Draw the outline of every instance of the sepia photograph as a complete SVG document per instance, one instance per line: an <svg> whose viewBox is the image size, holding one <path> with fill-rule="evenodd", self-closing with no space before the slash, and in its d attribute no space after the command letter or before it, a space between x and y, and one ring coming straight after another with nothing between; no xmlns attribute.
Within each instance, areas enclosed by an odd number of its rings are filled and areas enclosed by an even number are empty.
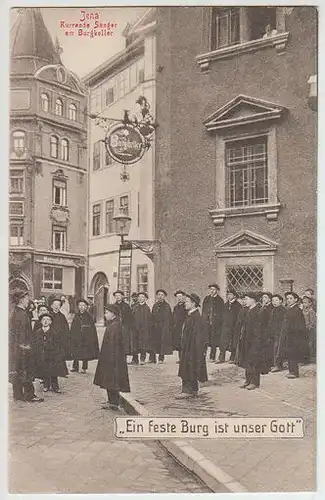
<svg viewBox="0 0 325 500"><path fill-rule="evenodd" d="M16 6L10 8L8 89L10 95L8 125L8 300L8 475L7 486L9 494L292 493L317 492L317 303L318 7L310 5L145 5L111 6L95 5L44 6Z"/></svg>

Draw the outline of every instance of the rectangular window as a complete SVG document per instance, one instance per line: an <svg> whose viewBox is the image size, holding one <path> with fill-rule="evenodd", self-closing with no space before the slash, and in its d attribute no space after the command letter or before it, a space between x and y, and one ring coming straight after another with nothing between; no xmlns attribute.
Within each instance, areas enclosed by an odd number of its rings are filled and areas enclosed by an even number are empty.
<svg viewBox="0 0 325 500"><path fill-rule="evenodd" d="M112 199L107 201L106 202L106 233L113 233L114 231L114 219L113 221L114 213L114 199Z"/></svg>
<svg viewBox="0 0 325 500"><path fill-rule="evenodd" d="M93 170L99 170L101 166L101 145L102 141L97 141L97 142L93 144Z"/></svg>
<svg viewBox="0 0 325 500"><path fill-rule="evenodd" d="M257 265L248 265L244 266L236 265L234 266L226 266L226 273L227 289L234 289L237 293L254 292L258 292L263 291L263 266Z"/></svg>
<svg viewBox="0 0 325 500"><path fill-rule="evenodd" d="M98 236L100 235L101 217L101 206L100 204L97 204L93 205L92 225L92 235L94 236Z"/></svg>
<svg viewBox="0 0 325 500"><path fill-rule="evenodd" d="M24 245L23 230L23 225L19 224L11 223L10 226L10 246L20 246Z"/></svg>
<svg viewBox="0 0 325 500"><path fill-rule="evenodd" d="M240 42L240 11L238 7L220 8L212 8L212 38L211 36L212 43L212 51L223 47L231 46Z"/></svg>
<svg viewBox="0 0 325 500"><path fill-rule="evenodd" d="M9 205L9 215L17 216L22 215L20 216L24 215L24 206L23 202L10 202Z"/></svg>
<svg viewBox="0 0 325 500"><path fill-rule="evenodd" d="M123 195L125 196L120 197L120 212L124 214L125 215L129 215L129 196L127 195Z"/></svg>
<svg viewBox="0 0 325 500"><path fill-rule="evenodd" d="M10 193L13 194L22 194L24 190L24 174L23 170L10 170Z"/></svg>
<svg viewBox="0 0 325 500"><path fill-rule="evenodd" d="M138 83L143 83L145 79L144 64L144 59L140 59L137 63L137 79Z"/></svg>
<svg viewBox="0 0 325 500"><path fill-rule="evenodd" d="M268 169L267 146L267 137L260 137L248 140L231 142L226 144L226 162L228 186L227 193L228 207L239 207L263 204L268 203Z"/></svg>
<svg viewBox="0 0 325 500"><path fill-rule="evenodd" d="M45 290L62 290L63 286L63 269L58 267L45 266L43 267L42 282L42 289Z"/></svg>
<svg viewBox="0 0 325 500"><path fill-rule="evenodd" d="M107 106L114 102L114 87L110 87L105 89L105 105Z"/></svg>
<svg viewBox="0 0 325 500"><path fill-rule="evenodd" d="M129 299L130 294L131 278L131 267L129 266L122 266L120 269L120 287L121 289L124 293L127 299Z"/></svg>
<svg viewBox="0 0 325 500"><path fill-rule="evenodd" d="M142 266L137 266L137 292L144 292L148 293L148 266L146 265L140 265Z"/></svg>
<svg viewBox="0 0 325 500"><path fill-rule="evenodd" d="M66 251L67 249L67 229L63 227L59 226L53 226L52 229L52 249L55 251Z"/></svg>
<svg viewBox="0 0 325 500"><path fill-rule="evenodd" d="M65 181L53 180L53 205L63 206L67 206L67 185Z"/></svg>
<svg viewBox="0 0 325 500"><path fill-rule="evenodd" d="M137 65L135 62L130 68L130 87L131 91L135 86L136 88L137 82Z"/></svg>

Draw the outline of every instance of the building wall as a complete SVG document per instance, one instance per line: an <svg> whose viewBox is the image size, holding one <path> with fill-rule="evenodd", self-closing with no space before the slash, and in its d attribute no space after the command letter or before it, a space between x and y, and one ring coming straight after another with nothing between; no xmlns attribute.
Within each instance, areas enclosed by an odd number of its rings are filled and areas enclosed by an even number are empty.
<svg viewBox="0 0 325 500"><path fill-rule="evenodd" d="M294 288L300 291L308 286L315 287L316 280L316 115L308 106L308 79L316 70L316 9L312 7L295 7L285 20L290 34L289 42L284 53L279 55L271 48L212 62L208 72L202 72L195 60L196 55L207 52L206 38L203 31L208 29L206 8L176 8L158 8L157 45L157 66L161 65L165 68L157 75L157 119L159 126L157 131L156 212L157 231L162 241L162 263L159 280L171 291L180 286L203 293L207 284L217 278L217 261L214 249L218 242L246 228L278 243L278 249L274 258L274 289L278 289L281 277L295 279ZM202 121L239 94L243 94L273 102L286 107L289 113L277 127L278 198L282 206L277 221L268 222L264 216L238 217L226 220L223 228L215 228L207 209L215 208L216 162L216 136L206 132Z"/></svg>

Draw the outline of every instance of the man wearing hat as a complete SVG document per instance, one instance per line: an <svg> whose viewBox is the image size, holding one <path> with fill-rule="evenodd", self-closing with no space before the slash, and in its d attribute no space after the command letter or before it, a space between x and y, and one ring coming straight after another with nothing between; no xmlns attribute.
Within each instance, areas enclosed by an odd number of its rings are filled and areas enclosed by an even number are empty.
<svg viewBox="0 0 325 500"><path fill-rule="evenodd" d="M172 340L172 320L173 322L171 307L166 301L167 293L164 289L158 289L156 292L156 301L152 309L152 315L151 346L151 350L149 360L150 363L156 363L156 354L159 355L158 359L159 363L163 363L165 355L170 355L173 353Z"/></svg>
<svg viewBox="0 0 325 500"><path fill-rule="evenodd" d="M273 308L270 320L269 330L270 328L270 334L273 344L273 366L270 373L278 372L283 370L283 363L284 359L283 352L283 344L281 336L282 331L285 312L285 309L283 305L283 297L277 293L272 296L272 302Z"/></svg>
<svg viewBox="0 0 325 500"><path fill-rule="evenodd" d="M287 308L285 312L282 333L285 344L285 349L288 365L289 372L286 376L287 378L294 379L299 377L299 361L303 361L304 355L304 347L306 336L306 328L303 314L299 306L299 296L294 292L290 291L285 293Z"/></svg>
<svg viewBox="0 0 325 500"><path fill-rule="evenodd" d="M133 357L132 363L138 365L139 363L139 355L140 357L140 364L144 366L146 359L146 355L150 348L150 339L151 325L152 321L150 308L147 303L148 297L148 293L142 291L137 294L137 303L133 309L134 325L134 343L135 349Z"/></svg>
<svg viewBox="0 0 325 500"><path fill-rule="evenodd" d="M219 285L215 284L208 285L209 293L204 299L202 307L202 315L205 325L207 333L208 339L208 344L210 347L210 361L215 361L216 357L216 353L217 347L220 347L221 341L221 334L222 322L224 306L224 302L219 293L220 289Z"/></svg>
<svg viewBox="0 0 325 500"><path fill-rule="evenodd" d="M240 304L237 300L238 296L235 290L231 289L227 291L227 301L225 302L223 314L221 340L219 357L217 363L224 363L226 351L228 351L231 353L229 363L234 363L237 345L237 340L238 340L236 327L238 314L241 308Z"/></svg>
<svg viewBox="0 0 325 500"><path fill-rule="evenodd" d="M186 317L187 317L187 313L185 307L185 292L181 290L177 290L174 295L176 298L177 302L173 310L173 349L178 351L178 359L180 359L180 353L181 337L183 325ZM179 361L176 362L179 363Z"/></svg>
<svg viewBox="0 0 325 500"><path fill-rule="evenodd" d="M133 292L131 295L131 302L130 306L132 310L133 311L138 302L138 294L137 292Z"/></svg>
<svg viewBox="0 0 325 500"><path fill-rule="evenodd" d="M113 293L115 300L115 305L117 305L119 309L121 318L122 326L122 331L124 342L125 350L125 354L133 356L134 350L134 332L133 317L131 307L125 302L124 298L125 296L123 290L118 290Z"/></svg>
<svg viewBox="0 0 325 500"><path fill-rule="evenodd" d="M69 325L65 316L60 310L62 306L62 302L61 298L57 297L52 297L49 303L51 311L53 328L56 332L58 345L60 346L61 351L63 360L71 359L70 346L70 336ZM55 393L59 391L59 387L58 383L57 378L53 377L52 380L52 389Z"/></svg>
<svg viewBox="0 0 325 500"><path fill-rule="evenodd" d="M186 294L185 303L185 307L187 312L187 316L184 323L181 340L181 346L179 370L178 374L182 381L182 393L175 399L185 399L197 397L199 388L199 382L203 382L208 381L205 357L205 340L204 329L202 323L202 318L199 311L200 301L199 296L194 293Z"/></svg>
<svg viewBox="0 0 325 500"><path fill-rule="evenodd" d="M104 315L106 322L106 328L104 334L103 339L93 383L98 386L107 391L108 403L103 405L103 409L107 409L118 410L120 401L120 391L125 392L130 392L130 387L129 382L128 371L125 354L120 312L120 307L116 304L110 304L105 307Z"/></svg>
<svg viewBox="0 0 325 500"><path fill-rule="evenodd" d="M77 303L78 310L74 317L71 326L70 336L71 344L71 355L74 360L73 363L73 367L71 371L75 372L79 372L79 360L82 360L82 373L86 373L88 366L88 361L98 359L99 352L99 348L97 332L95 324L91 314L87 311L88 303L85 299L80 299Z"/></svg>
<svg viewBox="0 0 325 500"><path fill-rule="evenodd" d="M11 297L14 307L9 319L9 380L13 388L13 399L17 401L40 402L40 398L36 397L34 393L34 387L32 382L31 363L31 345L32 333L31 324L26 310L29 304L29 297L27 291L15 290Z"/></svg>

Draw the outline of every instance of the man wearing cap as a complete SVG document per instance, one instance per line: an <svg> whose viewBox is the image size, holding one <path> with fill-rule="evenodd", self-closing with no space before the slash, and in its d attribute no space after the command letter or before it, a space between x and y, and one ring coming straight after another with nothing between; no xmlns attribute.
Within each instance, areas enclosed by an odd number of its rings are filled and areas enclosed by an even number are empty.
<svg viewBox="0 0 325 500"><path fill-rule="evenodd" d="M106 322L106 328L104 334L103 339L93 383L98 386L107 391L108 403L103 405L103 409L107 409L118 410L120 401L120 391L125 392L130 392L130 387L129 383L128 370L125 356L120 313L120 307L116 304L110 304L105 307L104 314Z"/></svg>
<svg viewBox="0 0 325 500"><path fill-rule="evenodd" d="M151 346L151 350L149 360L150 363L156 363L156 354L158 354L158 362L163 364L165 355L170 355L173 353L172 342L172 312L170 306L166 301L167 293L164 289L158 289L156 292L156 301L152 309L152 317Z"/></svg>
<svg viewBox="0 0 325 500"><path fill-rule="evenodd" d="M53 328L55 330L57 337L57 343L61 350L63 360L71 359L70 346L70 335L69 326L66 318L60 310L62 303L61 298L54 297L50 300L50 304ZM57 377L52 377L52 390L55 392L59 392L59 387Z"/></svg>
<svg viewBox="0 0 325 500"><path fill-rule="evenodd" d="M13 400L18 401L39 402L40 398L36 397L34 393L34 387L32 382L31 365L31 344L32 333L31 324L26 310L29 304L29 297L27 291L15 290L12 295L12 301L15 306L9 318L9 380L13 388Z"/></svg>
<svg viewBox="0 0 325 500"><path fill-rule="evenodd" d="M92 316L87 310L88 302L84 299L80 299L77 303L78 310L74 317L71 326L70 336L71 344L71 355L74 360L72 370L74 372L79 372L79 361L82 360L82 373L86 373L88 366L88 361L98 359L99 352L99 348L97 332Z"/></svg>
<svg viewBox="0 0 325 500"><path fill-rule="evenodd" d="M177 302L173 310L173 349L178 351L178 359L180 359L180 354L181 338L182 330L185 319L187 316L187 312L185 308L185 293L181 290L177 290L174 295L176 298ZM176 362L179 363L179 361Z"/></svg>
<svg viewBox="0 0 325 500"><path fill-rule="evenodd" d="M202 315L207 331L208 340L208 344L210 347L210 361L215 361L216 357L216 353L217 347L219 347L221 343L221 333L222 321L224 306L224 302L219 294L220 288L218 284L212 284L208 286L209 290L209 294L204 298L202 308Z"/></svg>
<svg viewBox="0 0 325 500"><path fill-rule="evenodd" d="M270 373L278 372L283 370L283 346L281 340L281 335L285 313L285 309L283 305L283 297L277 293L272 296L272 302L273 308L270 320L270 334L273 344L273 366Z"/></svg>
<svg viewBox="0 0 325 500"><path fill-rule="evenodd" d="M226 351L228 351L231 353L229 363L234 363L237 345L237 340L238 340L236 327L238 314L241 308L240 304L237 300L238 296L235 290L227 290L227 300L224 306L222 321L222 331L219 357L217 363L224 363Z"/></svg>
<svg viewBox="0 0 325 500"><path fill-rule="evenodd" d="M270 325L271 317L273 309L272 300L272 293L266 291L262 293L261 300L260 319L261 323L261 340L262 346L261 373L266 375L270 370L273 365L274 351L274 346L270 329Z"/></svg>
<svg viewBox="0 0 325 500"><path fill-rule="evenodd" d="M285 345L286 356L288 361L288 366L289 372L286 376L287 378L294 379L299 377L299 367L298 363L303 360L304 352L304 346L306 335L306 328L303 314L299 306L299 296L294 292L287 292L285 293L287 308L285 312L283 326L281 334L283 338Z"/></svg>
<svg viewBox="0 0 325 500"><path fill-rule="evenodd" d="M205 357L205 337L202 322L202 318L199 311L200 301L199 296L194 293L186 294L185 303L187 314L183 327L181 342L180 362L178 375L182 380L182 393L175 399L185 399L197 397L199 388L199 382L203 382L208 381Z"/></svg>
<svg viewBox="0 0 325 500"><path fill-rule="evenodd" d="M147 303L148 298L148 294L145 292L139 292L137 295L137 303L134 307L133 311L134 323L134 339L135 351L133 357L132 363L139 365L139 355L140 357L140 364L144 366L146 359L146 355L150 348L150 341L151 323L152 321L150 308Z"/></svg>
<svg viewBox="0 0 325 500"><path fill-rule="evenodd" d="M134 338L133 317L131 307L125 302L124 297L124 293L122 290L118 290L113 293L115 300L115 304L119 309L121 318L122 326L122 333L124 341L125 353L127 355L133 355L134 351Z"/></svg>

